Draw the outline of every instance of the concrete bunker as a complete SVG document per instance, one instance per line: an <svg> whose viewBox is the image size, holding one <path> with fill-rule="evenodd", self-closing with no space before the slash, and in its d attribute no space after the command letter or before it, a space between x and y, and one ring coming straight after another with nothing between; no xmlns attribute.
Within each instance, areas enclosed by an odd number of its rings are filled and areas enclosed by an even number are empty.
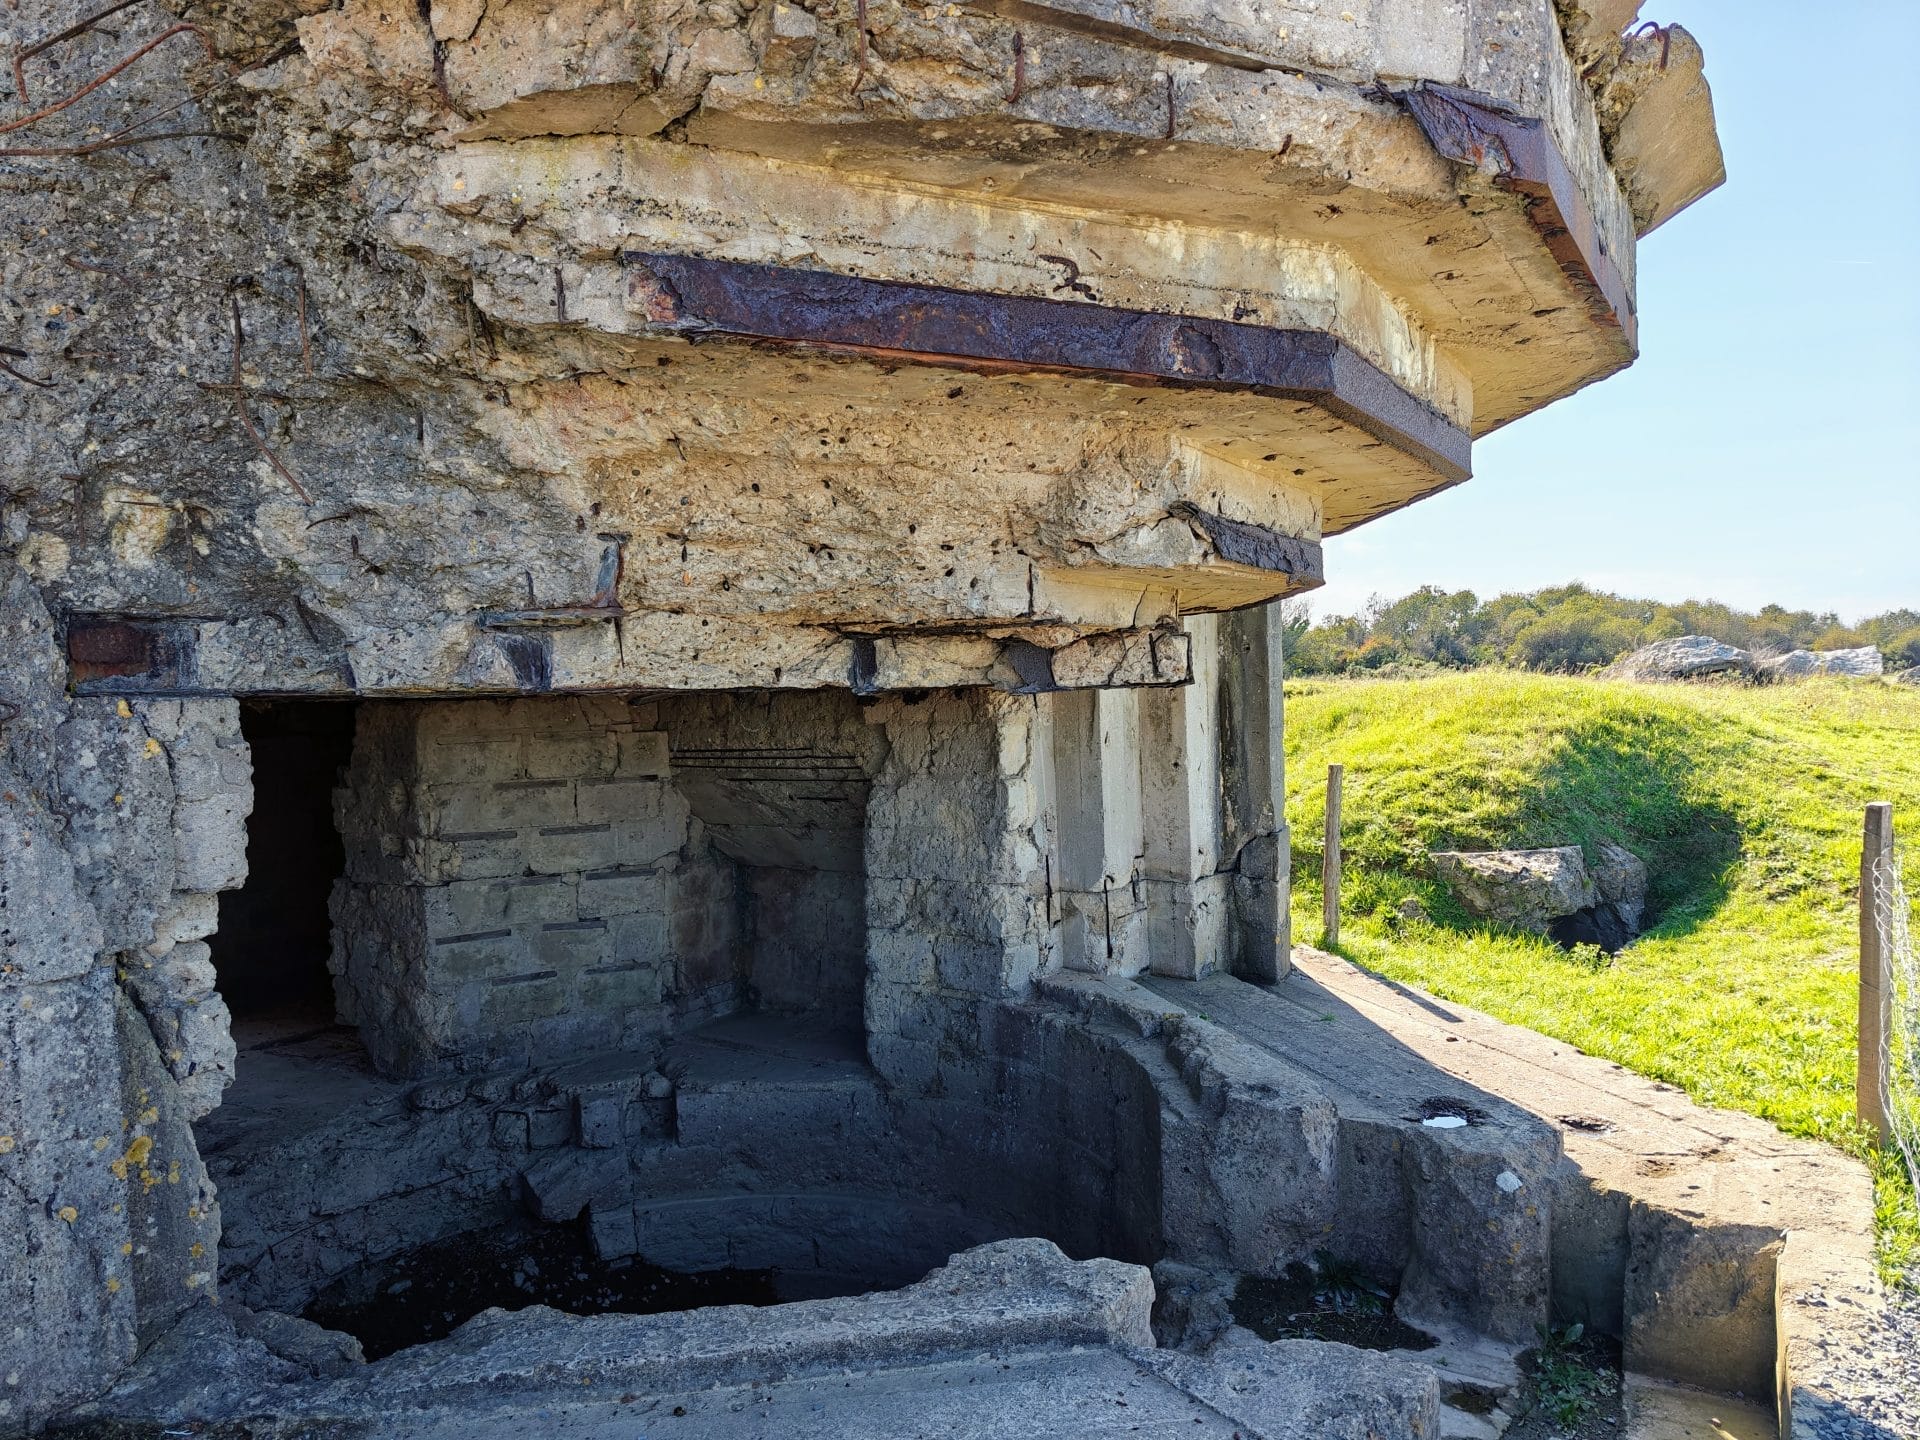
<svg viewBox="0 0 1920 1440"><path fill-rule="evenodd" d="M16 288L62 346L36 354L0 561L9 614L0 809L0 989L0 1097L24 1116L3 1156L25 1305L0 1417L36 1429L134 1373L281 1375L284 1425L334 1405L283 1315L374 1296L421 1247L563 1238L595 1266L777 1275L786 1295L895 1287L997 1237L1029 1237L964 1264L992 1293L975 1309L879 1294L826 1312L856 1323L910 1310L963 1354L990 1348L1006 1299L1062 1290L1050 1251L1153 1265L1196 1348L1235 1276L1275 1276L1320 1249L1397 1278L1410 1315L1523 1342L1549 1317L1557 1133L1537 1116L1475 1099L1496 1123L1426 1129L1410 1109L1454 1089L1397 1053L1318 1045L1330 1008L1290 998L1277 600L1320 583L1323 540L1468 477L1472 440L1633 358L1633 243L1718 178L1698 50L1681 30L1628 41L1596 6L1402 7L1252 29L1202 6L1119 20L1049 5L908 10L580 5L218 6L187 0L166 24L249 78L222 97L238 146L195 146L102 210L90 185L30 185L45 236ZM106 102L173 114L180 41L16 126L103 123ZM631 1387L664 1398L698 1326L616 1325L621 1355L665 1362ZM1128 1322L1030 1333L1146 1341L1147 1276L1106 1262ZM158 295L220 303L118 304L124 235L152 232ZM106 38L73 0L52 0L39 39L77 67ZM232 1420L265 1393L173 1402L135 1394L126 1413ZM754 1340L729 1376L784 1381L814 1362ZM359 1371L372 1393L476 1341ZM48 144L14 158L89 169L123 157ZM1229 1362L1161 1356L1216 1396ZM1288 1386L1317 1363L1289 1349L1270 1362Z"/></svg>

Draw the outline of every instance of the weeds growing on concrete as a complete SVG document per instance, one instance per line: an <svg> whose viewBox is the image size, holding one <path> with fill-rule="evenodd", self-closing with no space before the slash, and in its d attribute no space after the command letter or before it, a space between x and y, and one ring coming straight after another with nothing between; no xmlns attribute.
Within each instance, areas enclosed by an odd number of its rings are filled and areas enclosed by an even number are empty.
<svg viewBox="0 0 1920 1440"><path fill-rule="evenodd" d="M1540 1327L1541 1343L1532 1354L1528 1378L1530 1407L1542 1412L1560 1427L1575 1427L1582 1423L1619 1390L1619 1374L1590 1344L1583 1344L1584 1327L1577 1323L1564 1328Z"/></svg>

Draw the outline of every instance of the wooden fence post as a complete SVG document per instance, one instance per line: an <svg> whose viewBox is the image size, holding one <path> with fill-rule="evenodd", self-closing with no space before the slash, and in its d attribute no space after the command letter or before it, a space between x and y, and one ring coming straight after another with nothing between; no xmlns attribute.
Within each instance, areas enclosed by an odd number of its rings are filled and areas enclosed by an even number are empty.
<svg viewBox="0 0 1920 1440"><path fill-rule="evenodd" d="M1338 944L1340 919L1339 900L1342 857L1341 852L1341 817L1343 778L1343 765L1331 763L1328 767L1322 873L1323 897L1323 943L1330 947Z"/></svg>
<svg viewBox="0 0 1920 1440"><path fill-rule="evenodd" d="M1891 1024L1892 979L1890 958L1879 919L1892 901L1885 868L1893 846L1892 806L1886 802L1875 802L1865 808L1859 896L1858 1060L1856 1086L1856 1112L1859 1120L1874 1131L1882 1148L1891 1144L1891 1129L1886 1103L1888 1078L1885 1067Z"/></svg>

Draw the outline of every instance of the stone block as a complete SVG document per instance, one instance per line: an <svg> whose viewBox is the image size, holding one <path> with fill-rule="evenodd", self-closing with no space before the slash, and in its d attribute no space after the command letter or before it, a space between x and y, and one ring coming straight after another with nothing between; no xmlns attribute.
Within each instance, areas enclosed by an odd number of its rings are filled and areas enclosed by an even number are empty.
<svg viewBox="0 0 1920 1440"><path fill-rule="evenodd" d="M652 819L624 820L614 823L615 841L613 852L619 862L631 865L659 865L682 851L689 843L690 827L683 811L676 807Z"/></svg>
<svg viewBox="0 0 1920 1440"><path fill-rule="evenodd" d="M114 1137L115 1144L99 1156L117 1181L134 1244L129 1257L141 1340L149 1343L179 1314L212 1290L220 1223L215 1191L198 1153L190 1123L218 1103L219 1089L212 1090L210 1104L199 1087L170 1084L168 1074L179 1077L181 1068L155 1049L152 1016L144 1016L122 995L117 1004L114 1029L120 1054L122 1110L132 1126Z"/></svg>
<svg viewBox="0 0 1920 1440"><path fill-rule="evenodd" d="M637 963L666 962L670 959L667 916L659 913L633 913L609 918L609 927L612 938L610 949L612 960L617 963Z"/></svg>
<svg viewBox="0 0 1920 1440"><path fill-rule="evenodd" d="M611 1207L630 1192L631 1184L627 1159L623 1151L603 1150L568 1150L529 1166L522 1176L529 1207L536 1217L546 1222L568 1222L576 1219L595 1201Z"/></svg>
<svg viewBox="0 0 1920 1440"><path fill-rule="evenodd" d="M237 888L246 877L246 818L253 804L250 786L245 792L219 794L205 800L176 803L174 814L175 871L173 883L178 890L213 892Z"/></svg>
<svg viewBox="0 0 1920 1440"><path fill-rule="evenodd" d="M525 778L524 736L517 733L482 734L452 735L426 741L418 749L420 779L432 783L491 783Z"/></svg>
<svg viewBox="0 0 1920 1440"><path fill-rule="evenodd" d="M504 1149L527 1149L531 1143L529 1117L525 1112L501 1111L492 1116L491 1133L494 1145Z"/></svg>
<svg viewBox="0 0 1920 1440"><path fill-rule="evenodd" d="M506 882L506 917L509 924L519 926L568 922L580 918L575 884L571 876L524 876Z"/></svg>
<svg viewBox="0 0 1920 1440"><path fill-rule="evenodd" d="M422 848L420 863L415 867L422 878L438 881L442 879L505 877L524 873L527 867L527 843L516 830L493 831L442 835L437 842L427 842Z"/></svg>
<svg viewBox="0 0 1920 1440"><path fill-rule="evenodd" d="M572 780L592 777L607 778L614 774L618 748L611 732L581 729L535 731L526 738L526 768L530 778Z"/></svg>
<svg viewBox="0 0 1920 1440"><path fill-rule="evenodd" d="M526 838L526 866L532 873L549 875L581 872L606 868L618 863L621 858L617 838L612 827L607 824L554 826L537 830Z"/></svg>
<svg viewBox="0 0 1920 1440"><path fill-rule="evenodd" d="M481 997L480 1022L485 1031L494 1031L562 1013L566 1006L570 987L564 978L550 971L537 971L526 974L497 979L489 983Z"/></svg>
<svg viewBox="0 0 1920 1440"><path fill-rule="evenodd" d="M578 893L579 914L584 917L607 917L664 913L666 890L664 877L655 869L627 866L617 866L606 870L588 872L579 876Z"/></svg>
<svg viewBox="0 0 1920 1440"><path fill-rule="evenodd" d="M218 737L204 730L194 730L170 746L168 753L176 793L181 800L202 801L225 795L237 796L251 793L252 772L249 752L238 736Z"/></svg>
<svg viewBox="0 0 1920 1440"><path fill-rule="evenodd" d="M568 1108L550 1107L529 1112L528 1123L530 1143L537 1148L549 1148L570 1143L573 1138L573 1116Z"/></svg>
<svg viewBox="0 0 1920 1440"><path fill-rule="evenodd" d="M569 825L575 822L574 790L567 781L543 780L437 785L425 792L423 823L427 833L441 835L500 830Z"/></svg>
<svg viewBox="0 0 1920 1440"><path fill-rule="evenodd" d="M0 805L0 967L0 991L77 976L93 968L103 942L102 926L69 854L60 844L59 819L32 802L31 793L0 755L0 789L29 799Z"/></svg>
<svg viewBox="0 0 1920 1440"><path fill-rule="evenodd" d="M622 1202L603 1203L590 1201L588 1213L590 1237L596 1257L604 1261L633 1255L639 1252L638 1234L632 1203Z"/></svg>
<svg viewBox="0 0 1920 1440"><path fill-rule="evenodd" d="M660 1003L662 992L660 967L648 964L615 964L598 966L585 970L577 982L578 1005L583 1011L605 1013L656 1006Z"/></svg>
<svg viewBox="0 0 1920 1440"><path fill-rule="evenodd" d="M577 1100L576 1123L579 1143L586 1148L611 1148L621 1144L624 1137L624 1100L617 1094L580 1095Z"/></svg>
<svg viewBox="0 0 1920 1440"><path fill-rule="evenodd" d="M665 814L671 797L669 786L663 780L643 778L581 780L577 785L577 818L582 823L625 823L658 820Z"/></svg>
<svg viewBox="0 0 1920 1440"><path fill-rule="evenodd" d="M625 731L616 733L617 755L615 774L620 779L666 778L670 773L668 736L666 731Z"/></svg>
<svg viewBox="0 0 1920 1440"><path fill-rule="evenodd" d="M423 891L424 915L428 933L435 936L449 936L485 932L508 927L507 885L496 879L455 881Z"/></svg>
<svg viewBox="0 0 1920 1440"><path fill-rule="evenodd" d="M160 956L127 957L124 968L128 971L128 983L138 988L158 987L167 1000L174 1002L196 1002L212 995L218 983L209 945L198 940L175 944Z"/></svg>
<svg viewBox="0 0 1920 1440"><path fill-rule="evenodd" d="M165 945L203 939L218 928L219 904L216 894L196 893L174 893L154 925L154 945Z"/></svg>
<svg viewBox="0 0 1920 1440"><path fill-rule="evenodd" d="M525 939L512 929L503 929L450 936L436 941L429 952L430 971L452 985L479 979L489 981L523 974L536 967L534 956Z"/></svg>
<svg viewBox="0 0 1920 1440"><path fill-rule="evenodd" d="M610 934L605 921L595 919L565 922L543 926L530 937L535 961L543 968L558 971L564 976L589 968L606 964L610 958Z"/></svg>

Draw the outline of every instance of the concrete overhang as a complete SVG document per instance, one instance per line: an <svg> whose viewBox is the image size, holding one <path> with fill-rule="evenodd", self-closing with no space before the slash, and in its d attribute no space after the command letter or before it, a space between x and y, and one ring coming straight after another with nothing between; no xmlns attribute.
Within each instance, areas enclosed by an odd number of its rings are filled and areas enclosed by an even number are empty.
<svg viewBox="0 0 1920 1440"><path fill-rule="evenodd" d="M1336 363L1397 388L1438 422L1399 428L1325 385L1309 396L1374 440L1425 432L1406 452L1428 462L1426 477L1385 495L1336 466L1322 483L1323 533L1335 533L1465 477L1464 448L1436 431L1481 434L1626 365L1634 354L1633 243L1637 217L1606 153L1641 96L1677 94L1634 68L1635 41L1581 73L1546 0L1503 10L1376 0L1333 14L1279 2L1230 13L1184 0L978 0L932 13L820 15L778 2L754 12L750 58L709 78L675 120L687 145L581 136L559 147L542 135L663 129L635 99L616 125L579 108L584 90L627 84L639 98L667 82L623 62L585 31L520 30L526 85L466 99L478 114L394 229L399 243L469 260L483 304L509 324L601 324L581 295L621 252L759 264L725 316L676 321L679 329L921 362L1244 389L1286 401L1299 388L1122 363L1091 337L1154 315L1193 334L1203 321L1327 335ZM887 339L886 291L861 289L866 320L811 334L792 296L834 278L932 288L1011 339L985 355ZM1187 260L1237 249L1283 261L1263 275L1209 259L1194 284ZM1635 89L1607 132L1594 91L1628 73ZM1697 194L1700 144L1675 159L1647 155L1645 190L1683 161ZM485 52L492 16L448 52L457 91L461 45ZM1079 327L1089 338L1073 355L1036 339ZM1305 254L1339 277L1303 276Z"/></svg>

